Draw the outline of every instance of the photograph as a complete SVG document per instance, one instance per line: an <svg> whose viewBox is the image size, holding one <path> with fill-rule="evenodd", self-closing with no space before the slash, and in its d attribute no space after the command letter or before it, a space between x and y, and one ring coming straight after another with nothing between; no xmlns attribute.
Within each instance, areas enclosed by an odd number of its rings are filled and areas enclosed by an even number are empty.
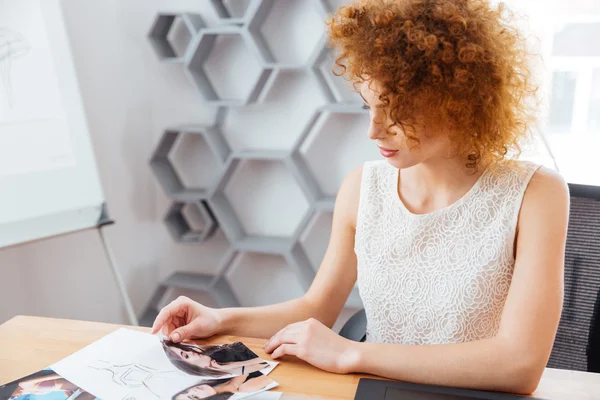
<svg viewBox="0 0 600 400"><path fill-rule="evenodd" d="M163 349L171 363L180 370L188 374L210 378L222 378L243 375L258 371L269 373L276 364L268 362L260 358L246 346L242 342L237 342L229 344L211 345L206 345L202 346L190 343L175 343L169 340L161 340Z"/></svg>
<svg viewBox="0 0 600 400"><path fill-rule="evenodd" d="M275 387L279 384L260 372L254 372L252 373L226 379L204 380L199 383L179 392L173 396L171 400L187 400L208 399L212 400L241 399L245 397L252 396L262 391L266 391Z"/></svg>
<svg viewBox="0 0 600 400"><path fill-rule="evenodd" d="M100 400L96 396L92 395L59 375L50 368L47 368L40 371L4 385L0 387L0 400L96 400Z"/></svg>

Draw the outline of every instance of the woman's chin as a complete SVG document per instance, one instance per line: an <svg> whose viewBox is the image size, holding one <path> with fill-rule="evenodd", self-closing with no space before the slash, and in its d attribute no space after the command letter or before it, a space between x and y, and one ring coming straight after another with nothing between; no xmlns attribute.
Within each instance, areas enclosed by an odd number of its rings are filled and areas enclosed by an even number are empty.
<svg viewBox="0 0 600 400"><path fill-rule="evenodd" d="M408 159L404 157L400 157L402 156L398 154L396 156L392 157L386 158L386 160L389 164L398 169L404 169L409 168L418 164L420 162L419 161L412 159Z"/></svg>

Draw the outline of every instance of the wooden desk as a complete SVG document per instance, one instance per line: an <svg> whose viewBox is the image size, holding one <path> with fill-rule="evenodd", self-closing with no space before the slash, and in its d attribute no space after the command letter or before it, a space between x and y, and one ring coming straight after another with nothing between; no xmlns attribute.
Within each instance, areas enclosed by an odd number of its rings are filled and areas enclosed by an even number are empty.
<svg viewBox="0 0 600 400"><path fill-rule="evenodd" d="M86 346L118 328L118 325L91 322L18 316L0 326L0 385L37 371L50 365ZM353 399L361 375L338 375L324 372L296 359L283 359L280 365L269 375L281 385L276 390L286 393L281 399L299 399L307 397ZM600 374L595 374L553 369L546 370L535 396L559 400L569 400L578 399L585 400L600 399ZM235 341L241 341L261 357L268 359L262 348L266 340L228 336L220 336L198 343L223 343ZM150 331L146 328L129 327L141 331Z"/></svg>

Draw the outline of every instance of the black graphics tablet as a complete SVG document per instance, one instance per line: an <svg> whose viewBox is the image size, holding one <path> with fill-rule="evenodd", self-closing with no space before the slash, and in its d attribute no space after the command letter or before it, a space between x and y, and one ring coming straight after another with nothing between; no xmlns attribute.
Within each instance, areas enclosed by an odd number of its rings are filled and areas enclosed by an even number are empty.
<svg viewBox="0 0 600 400"><path fill-rule="evenodd" d="M480 391L428 385L423 385L404 382L385 381L373 379L361 378L354 399L357 400L513 400L517 399L538 400L546 400L540 398L518 395L513 395L504 393Z"/></svg>

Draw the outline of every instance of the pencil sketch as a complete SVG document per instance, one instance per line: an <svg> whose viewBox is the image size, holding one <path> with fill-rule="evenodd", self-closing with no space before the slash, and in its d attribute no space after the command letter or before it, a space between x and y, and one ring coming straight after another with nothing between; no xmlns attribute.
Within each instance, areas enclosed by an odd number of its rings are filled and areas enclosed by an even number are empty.
<svg viewBox="0 0 600 400"><path fill-rule="evenodd" d="M151 388L154 380L161 378L169 379L175 372L174 370L160 371L156 369L137 363L121 365L116 365L104 360L97 360L93 365L89 365L90 368L103 371L108 371L112 376L112 381L120 386L132 389L141 388L145 389L156 398L160 398L159 394ZM133 400L137 397L130 393L122 400Z"/></svg>
<svg viewBox="0 0 600 400"><path fill-rule="evenodd" d="M30 48L28 40L20 33L10 29L0 27L0 81L8 104L11 109L14 105L14 98L10 73L12 61L24 56L29 52Z"/></svg>

